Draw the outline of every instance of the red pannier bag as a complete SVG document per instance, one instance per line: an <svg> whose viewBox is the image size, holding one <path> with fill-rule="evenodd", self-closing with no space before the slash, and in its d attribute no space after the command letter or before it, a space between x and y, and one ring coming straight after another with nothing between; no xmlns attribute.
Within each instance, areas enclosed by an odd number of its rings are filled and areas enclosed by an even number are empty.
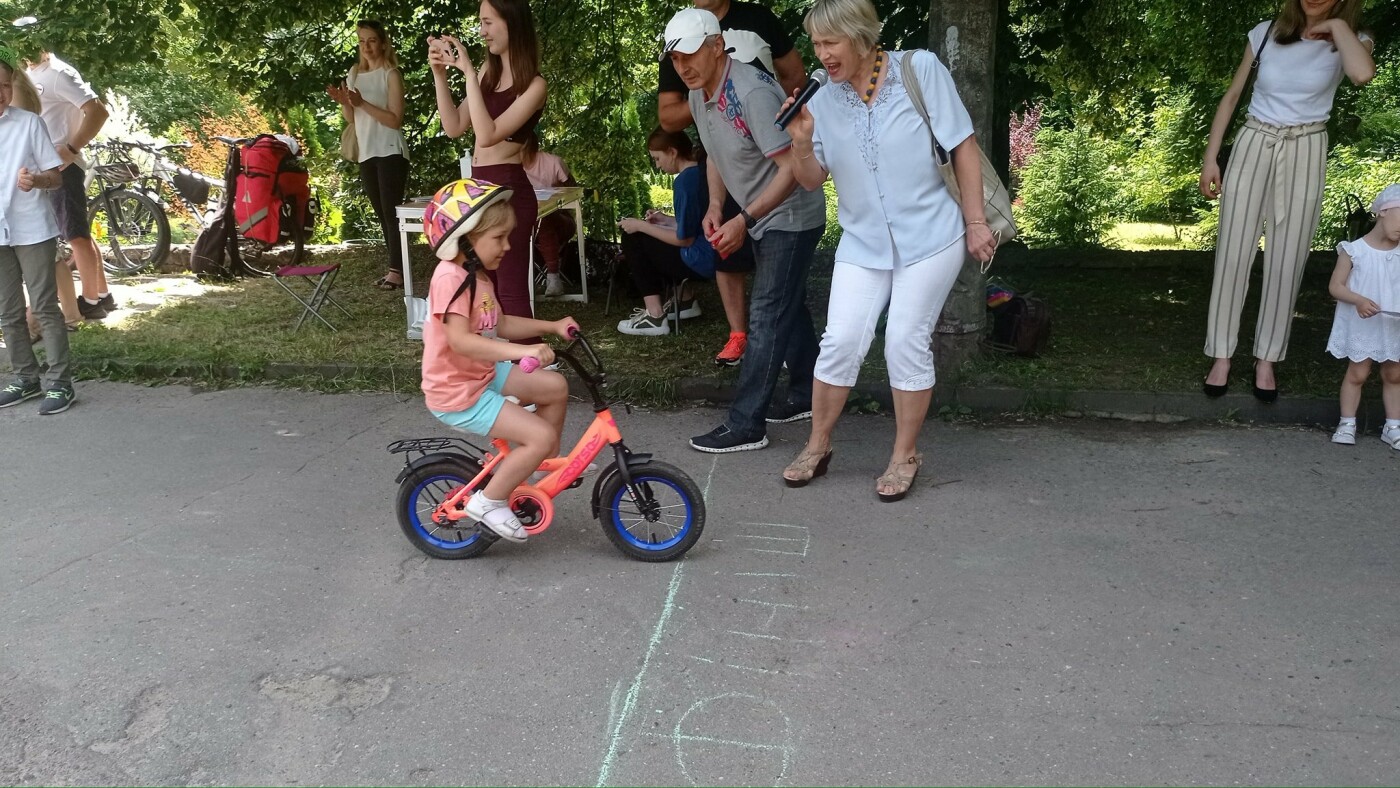
<svg viewBox="0 0 1400 788"><path fill-rule="evenodd" d="M315 220L307 170L287 145L273 135L265 134L256 137L244 146L241 156L241 166L237 181L235 215L241 236L274 245L288 239L301 243L309 237Z"/></svg>

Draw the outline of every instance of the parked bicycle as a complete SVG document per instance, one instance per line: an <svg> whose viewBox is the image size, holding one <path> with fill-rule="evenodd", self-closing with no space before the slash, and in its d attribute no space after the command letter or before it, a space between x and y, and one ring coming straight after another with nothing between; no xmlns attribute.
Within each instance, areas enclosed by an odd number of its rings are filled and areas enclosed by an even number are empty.
<svg viewBox="0 0 1400 788"><path fill-rule="evenodd" d="M116 141L93 144L93 163L86 173L90 193L95 185L96 193L89 199L88 218L94 240L100 249L106 246L110 253L103 253L104 268L112 274L130 274L161 263L168 253L170 245L170 228L166 213L155 197L145 192L139 181L142 177L141 168L131 159L127 145Z"/></svg>

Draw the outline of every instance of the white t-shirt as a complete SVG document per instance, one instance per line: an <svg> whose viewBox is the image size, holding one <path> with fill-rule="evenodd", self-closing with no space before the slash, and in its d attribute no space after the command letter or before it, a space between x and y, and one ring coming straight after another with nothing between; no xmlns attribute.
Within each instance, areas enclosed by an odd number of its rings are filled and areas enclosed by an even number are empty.
<svg viewBox="0 0 1400 788"><path fill-rule="evenodd" d="M1248 114L1268 124L1279 126L1292 126L1328 121L1336 90L1343 76L1342 58L1330 41L1305 39L1285 45L1271 39L1265 46L1264 38L1270 24L1267 20L1255 26L1248 35L1251 53L1259 53L1263 45L1259 68L1249 106ZM1364 43L1373 40L1368 34L1358 35Z"/></svg>
<svg viewBox="0 0 1400 788"><path fill-rule="evenodd" d="M99 98L89 85L73 67L51 54L46 62L30 67L27 72L41 99L42 107L41 114L55 145L63 145L69 142L71 134L79 128L83 119L81 107L90 101Z"/></svg>
<svg viewBox="0 0 1400 788"><path fill-rule="evenodd" d="M49 192L35 188L28 192L20 191L17 183L18 171L22 166L34 174L56 168L62 164L40 116L10 105L0 117L0 246L26 246L46 241L58 235L58 227L54 216Z"/></svg>

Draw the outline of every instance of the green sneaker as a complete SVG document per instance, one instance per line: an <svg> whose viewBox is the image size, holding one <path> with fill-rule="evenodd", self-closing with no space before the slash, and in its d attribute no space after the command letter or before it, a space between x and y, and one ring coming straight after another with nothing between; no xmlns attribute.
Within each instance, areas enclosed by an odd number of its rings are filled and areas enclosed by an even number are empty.
<svg viewBox="0 0 1400 788"><path fill-rule="evenodd" d="M26 381L18 379L0 391L0 408L7 408L18 404L24 401L40 396L42 392L38 381Z"/></svg>
<svg viewBox="0 0 1400 788"><path fill-rule="evenodd" d="M75 394L72 385L57 385L45 392L43 401L40 406L40 415L52 415L64 412L70 407L75 399Z"/></svg>

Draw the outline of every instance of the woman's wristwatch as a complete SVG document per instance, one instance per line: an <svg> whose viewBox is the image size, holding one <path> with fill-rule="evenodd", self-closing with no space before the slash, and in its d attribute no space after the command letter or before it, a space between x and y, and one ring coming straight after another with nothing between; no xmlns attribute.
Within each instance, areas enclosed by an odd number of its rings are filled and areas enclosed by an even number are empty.
<svg viewBox="0 0 1400 788"><path fill-rule="evenodd" d="M745 226L747 230L752 230L758 221L745 209L741 209L740 215L743 219Z"/></svg>

